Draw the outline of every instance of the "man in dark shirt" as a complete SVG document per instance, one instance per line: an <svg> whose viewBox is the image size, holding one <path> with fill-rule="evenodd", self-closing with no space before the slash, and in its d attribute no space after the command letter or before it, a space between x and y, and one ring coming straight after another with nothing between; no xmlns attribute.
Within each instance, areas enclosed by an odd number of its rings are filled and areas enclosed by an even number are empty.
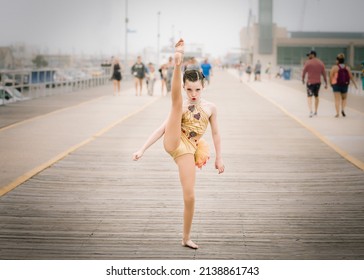
<svg viewBox="0 0 364 280"><path fill-rule="evenodd" d="M145 76L146 72L146 68L144 64L143 65L142 60L140 56L137 57L137 62L132 66L131 70L133 77L134 75L135 84L136 96L138 96L138 88L140 88L139 93L140 97L142 94L142 90L143 80Z"/></svg>
<svg viewBox="0 0 364 280"><path fill-rule="evenodd" d="M260 81L261 71L262 66L260 62L260 60L258 60L255 66L254 72L255 76L255 81Z"/></svg>

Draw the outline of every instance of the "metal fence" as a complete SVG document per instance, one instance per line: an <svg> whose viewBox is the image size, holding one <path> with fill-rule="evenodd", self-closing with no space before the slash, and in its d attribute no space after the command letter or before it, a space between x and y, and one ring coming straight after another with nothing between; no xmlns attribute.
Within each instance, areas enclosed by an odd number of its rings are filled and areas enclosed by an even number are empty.
<svg viewBox="0 0 364 280"><path fill-rule="evenodd" d="M66 93L99 86L109 83L111 75L111 71L110 67L102 67L98 68L70 69L37 69L15 70L0 70L0 81L1 98L0 106L11 102L37 98L62 93ZM11 96L15 89L17 97L16 98Z"/></svg>

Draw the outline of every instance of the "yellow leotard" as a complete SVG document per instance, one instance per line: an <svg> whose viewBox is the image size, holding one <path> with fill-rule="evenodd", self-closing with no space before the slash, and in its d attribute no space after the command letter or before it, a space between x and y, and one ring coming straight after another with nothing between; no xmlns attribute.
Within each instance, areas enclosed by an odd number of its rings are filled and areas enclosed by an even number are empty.
<svg viewBox="0 0 364 280"><path fill-rule="evenodd" d="M170 154L174 159L182 155L187 154L193 154L195 157L195 164L200 168L206 163L209 158L209 149L206 141L200 137L205 133L209 122L209 117L205 111L201 107L200 103L197 104L189 105L186 111L182 114L181 127L181 139L180 144L177 149L170 153Z"/></svg>

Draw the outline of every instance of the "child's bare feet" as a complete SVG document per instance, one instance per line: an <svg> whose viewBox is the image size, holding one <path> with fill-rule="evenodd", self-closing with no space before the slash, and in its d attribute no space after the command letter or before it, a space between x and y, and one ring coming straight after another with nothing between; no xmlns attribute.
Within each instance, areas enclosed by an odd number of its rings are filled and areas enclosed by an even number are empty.
<svg viewBox="0 0 364 280"><path fill-rule="evenodd" d="M182 246L187 247L193 249L198 249L199 246L196 244L190 239L186 241L181 240L183 241L181 242Z"/></svg>
<svg viewBox="0 0 364 280"><path fill-rule="evenodd" d="M181 39L176 43L175 48L175 53L174 57L175 59L175 63L176 65L180 65L181 64L183 60L184 50L184 43L183 39Z"/></svg>

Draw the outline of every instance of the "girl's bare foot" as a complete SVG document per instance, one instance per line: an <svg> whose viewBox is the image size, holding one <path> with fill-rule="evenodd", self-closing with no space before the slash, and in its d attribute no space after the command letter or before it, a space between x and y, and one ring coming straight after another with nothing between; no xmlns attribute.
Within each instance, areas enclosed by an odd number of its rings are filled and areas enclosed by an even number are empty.
<svg viewBox="0 0 364 280"><path fill-rule="evenodd" d="M181 240L183 241L181 242L182 246L187 247L193 249L198 249L199 246L196 244L190 239L186 241Z"/></svg>

